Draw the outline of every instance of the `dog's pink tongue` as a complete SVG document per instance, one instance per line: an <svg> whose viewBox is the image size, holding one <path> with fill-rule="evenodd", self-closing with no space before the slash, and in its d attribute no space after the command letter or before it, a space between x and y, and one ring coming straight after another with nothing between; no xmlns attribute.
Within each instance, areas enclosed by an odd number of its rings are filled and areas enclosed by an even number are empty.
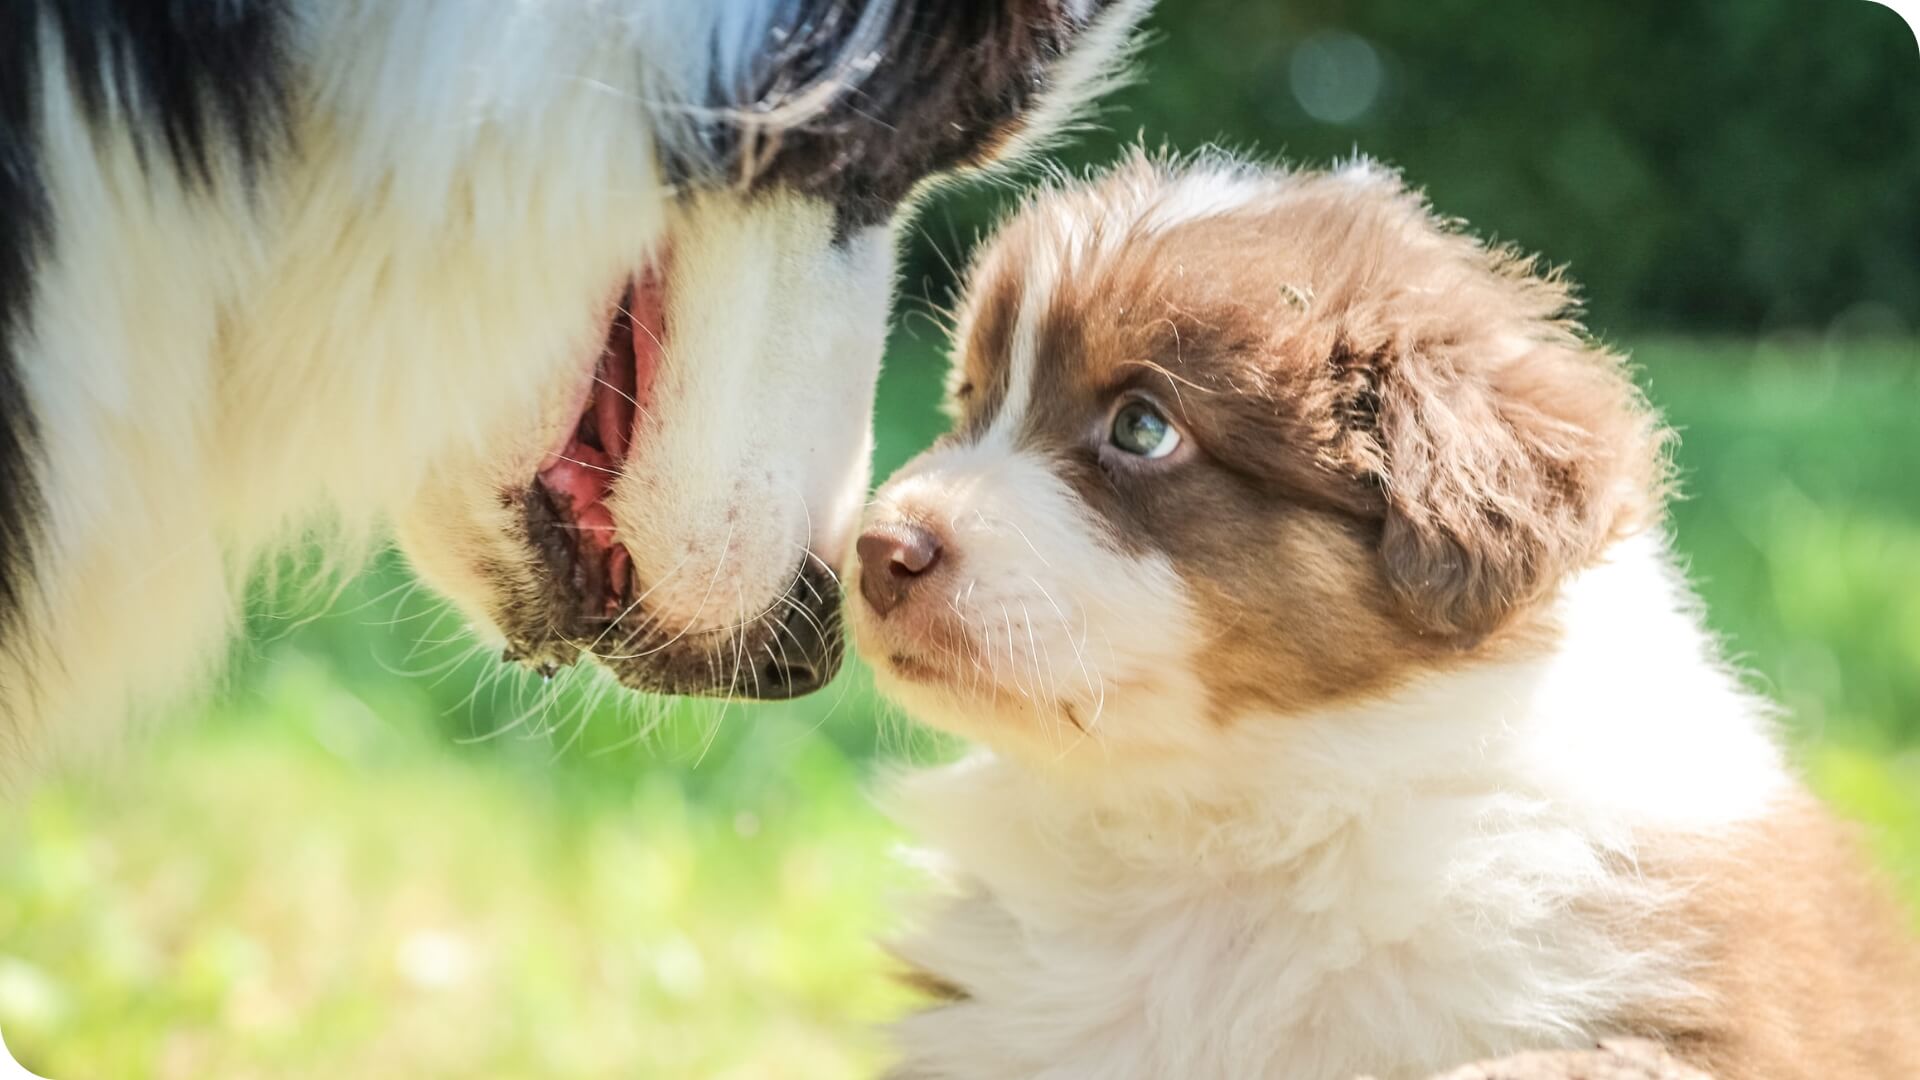
<svg viewBox="0 0 1920 1080"><path fill-rule="evenodd" d="M613 364L601 368L601 385L594 387L593 424L601 443L616 462L625 460L633 443L634 424L644 416L653 394L653 378L660 368L660 354L667 337L666 291L657 269L649 269L633 286L627 297L627 314L633 328L633 365Z"/></svg>
<svg viewBox="0 0 1920 1080"><path fill-rule="evenodd" d="M646 417L667 334L663 269L655 266L636 279L626 297L633 350L631 365L610 345L603 357L588 395L581 423L572 431L566 444L548 457L538 474L538 481L553 498L554 507L574 532L580 554L601 562L610 587L606 601L609 615L616 612L626 592L631 563L629 553L619 544L611 511L605 502L631 448L639 420Z"/></svg>
<svg viewBox="0 0 1920 1080"><path fill-rule="evenodd" d="M539 474L540 482L553 494L564 497L568 504L562 509L577 523L590 508L597 508L604 496L614 472L612 459L576 439Z"/></svg>

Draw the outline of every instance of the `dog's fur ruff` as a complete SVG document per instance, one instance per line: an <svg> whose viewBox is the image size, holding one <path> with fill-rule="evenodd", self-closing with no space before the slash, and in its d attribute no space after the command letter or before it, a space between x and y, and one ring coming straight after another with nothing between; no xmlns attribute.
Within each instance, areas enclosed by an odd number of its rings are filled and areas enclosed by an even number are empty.
<svg viewBox="0 0 1920 1080"><path fill-rule="evenodd" d="M1615 356L1581 336L1561 282L1442 223L1390 173L1360 161L1328 174L1292 173L1209 158L1180 167L1137 158L1096 181L1040 194L977 255L961 311L953 389L956 431L881 489L868 536L919 530L912 562L867 550L852 624L886 691L914 715L983 744L960 763L904 778L893 800L945 890L897 953L936 1003L899 1025L900 1078L1414 1078L1477 1057L1647 1035L1722 1080L1920 1076L1920 972L1912 938L1850 844L1784 765L1770 710L1721 659L1662 535L1666 434ZM1163 459L1128 456L1108 440L1118 407L1148 401L1180 436Z"/></svg>

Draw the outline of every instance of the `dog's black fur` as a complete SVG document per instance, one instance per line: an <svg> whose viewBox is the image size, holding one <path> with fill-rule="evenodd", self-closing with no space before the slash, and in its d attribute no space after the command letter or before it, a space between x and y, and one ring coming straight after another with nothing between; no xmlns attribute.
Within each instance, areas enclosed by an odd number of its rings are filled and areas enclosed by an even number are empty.
<svg viewBox="0 0 1920 1080"><path fill-rule="evenodd" d="M39 87L48 63L63 64L76 88L85 120L96 132L116 116L130 119L144 168L170 170L188 189L208 189L221 159L230 159L244 177L253 175L284 145L290 74L284 48L289 12L279 0L9 0L0 6L0 639L4 639L26 600L42 499L32 475L38 440L17 355L37 263L58 225L52 218L37 148L41 132Z"/></svg>
<svg viewBox="0 0 1920 1080"><path fill-rule="evenodd" d="M886 221L924 178L990 161L1014 120L1046 90L1046 75L1069 48L1075 27L1055 2L1023 0L1008 4L902 3L870 55L870 69L847 74L858 80L798 129L766 133L755 129L756 111L776 107L798 88L836 77L831 65L843 61L861 13L844 0L803 0L773 36L789 46L766 54L745 97L716 86L711 116L697 143L707 152L704 161L675 160L671 168L683 178L710 183L733 176L759 188L778 188L820 197L836 207L838 236Z"/></svg>

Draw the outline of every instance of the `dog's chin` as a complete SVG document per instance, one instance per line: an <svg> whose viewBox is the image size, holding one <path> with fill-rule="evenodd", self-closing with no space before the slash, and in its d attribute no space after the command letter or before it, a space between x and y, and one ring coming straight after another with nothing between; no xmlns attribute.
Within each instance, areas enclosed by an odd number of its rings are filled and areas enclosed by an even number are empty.
<svg viewBox="0 0 1920 1080"><path fill-rule="evenodd" d="M836 674L842 657L840 624L832 604L775 603L758 616L729 625L698 627L676 622L649 609L643 600L630 602L612 613L601 607L602 593L582 590L578 565L549 565L532 576L546 585L546 596L530 601L509 588L497 591L491 620L505 641L503 659L549 675L559 668L585 661L599 665L632 690L663 694L780 700L817 690ZM794 567L780 596L835 597L838 584L813 561ZM565 559L565 551L552 545L535 559Z"/></svg>
<svg viewBox="0 0 1920 1080"><path fill-rule="evenodd" d="M705 624L678 617L651 602L608 518L602 534L582 522L564 494L537 480L519 491L508 529L512 560L523 572L489 575L483 605L504 643L502 659L550 676L556 669L587 661L602 667L630 690L661 694L781 700L817 690L836 674L843 654L838 583L819 561L809 555L779 573L769 603L734 618L711 617Z"/></svg>
<svg viewBox="0 0 1920 1080"><path fill-rule="evenodd" d="M652 605L629 567L620 571L626 580L609 582L605 545L580 543L571 522L555 507L552 493L534 482L516 491L464 499L469 510L479 501L489 502L485 514L429 514L432 531L423 536L420 517L402 531L403 544L421 577L459 606L482 635L501 647L501 659L551 678L560 669L588 663L602 668L630 690L660 694L780 700L817 690L836 674L843 654L838 581L811 556L772 575L771 601L741 617L692 622Z"/></svg>

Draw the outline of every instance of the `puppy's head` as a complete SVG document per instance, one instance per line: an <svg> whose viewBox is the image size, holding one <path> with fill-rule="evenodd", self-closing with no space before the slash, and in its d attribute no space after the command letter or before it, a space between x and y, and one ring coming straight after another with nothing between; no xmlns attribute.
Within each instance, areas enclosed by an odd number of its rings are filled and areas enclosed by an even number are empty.
<svg viewBox="0 0 1920 1080"><path fill-rule="evenodd" d="M1216 727L1380 693L1421 673L1534 646L1551 631L1544 604L1563 578L1660 513L1662 431L1617 357L1582 339L1562 283L1511 252L1484 246L1438 219L1390 173L1360 164L1332 173L1286 173L1213 160L1179 168L1135 158L1099 181L1038 196L983 248L968 276L950 385L954 430L885 484L858 544L853 625L885 689L921 717L990 742L1047 753L1098 742L1108 754L1176 755Z"/></svg>
<svg viewBox="0 0 1920 1080"><path fill-rule="evenodd" d="M590 656L636 689L778 698L809 691L830 679L840 661L839 585L817 554L845 548L867 486L871 401L891 303L895 219L930 179L999 164L1055 131L1075 105L1099 90L1120 60L1143 0L1008 0L977 5L878 0L866 3L655 4L663 21L640 36L656 83L636 98L688 103L648 112L659 176L624 179L626 187L669 192L658 223L627 214L582 241L595 252L631 235L633 244L574 306L572 375L536 405L540 421L491 441L476 460L452 463L403 524L403 539L419 570L503 640L508 658L544 668Z"/></svg>

